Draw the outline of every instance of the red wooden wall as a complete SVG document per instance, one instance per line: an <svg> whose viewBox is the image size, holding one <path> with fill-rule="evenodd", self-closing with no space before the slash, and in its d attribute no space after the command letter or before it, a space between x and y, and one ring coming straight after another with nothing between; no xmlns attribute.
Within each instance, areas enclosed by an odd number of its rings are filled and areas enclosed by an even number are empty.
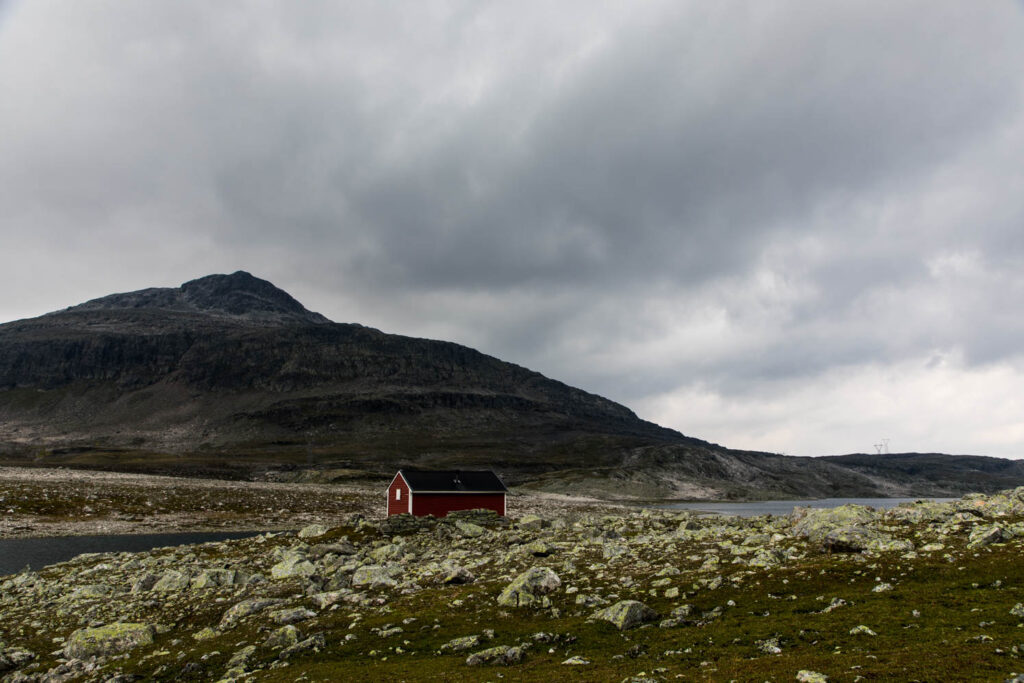
<svg viewBox="0 0 1024 683"><path fill-rule="evenodd" d="M505 503L504 494L429 494L415 493L413 499L413 515L418 516L424 516L429 514L439 517L446 516L451 511L483 508L493 510L500 515L505 515ZM403 493L403 498L407 494Z"/></svg>
<svg viewBox="0 0 1024 683"><path fill-rule="evenodd" d="M409 512L409 497L410 493L409 488L404 479L400 476L396 476L387 490L387 516ZM395 497L400 491L400 498Z"/></svg>

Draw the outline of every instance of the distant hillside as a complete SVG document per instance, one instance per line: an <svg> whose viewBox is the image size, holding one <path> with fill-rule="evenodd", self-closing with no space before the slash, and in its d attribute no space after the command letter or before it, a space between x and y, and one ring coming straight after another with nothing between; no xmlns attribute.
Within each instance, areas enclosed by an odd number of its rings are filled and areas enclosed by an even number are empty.
<svg viewBox="0 0 1024 683"><path fill-rule="evenodd" d="M734 451L643 421L624 406L457 344L388 334L356 324L332 323L265 280L239 273L203 277L176 288L155 288L105 297L40 317L0 325L0 462L99 467L180 474L320 480L387 473L397 467L493 467L511 481L561 493L597 492L612 496L697 498L915 494L936 489L953 494L969 490L961 480L869 471L865 462L787 457ZM1002 473L970 478L969 486L992 490L1008 486Z"/></svg>
<svg viewBox="0 0 1024 683"><path fill-rule="evenodd" d="M1016 487L1024 483L1024 460L1013 460L983 456L910 453L895 454L855 454L820 458L869 477L904 486L912 486L920 493L934 492L933 496L958 488L969 490L989 490Z"/></svg>

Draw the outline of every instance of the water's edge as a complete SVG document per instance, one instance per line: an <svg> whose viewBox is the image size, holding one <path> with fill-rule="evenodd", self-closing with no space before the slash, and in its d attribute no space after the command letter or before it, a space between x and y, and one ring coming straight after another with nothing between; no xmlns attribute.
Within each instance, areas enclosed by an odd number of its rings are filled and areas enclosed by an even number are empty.
<svg viewBox="0 0 1024 683"><path fill-rule="evenodd" d="M84 553L123 552L140 552L159 547L194 544L257 536L263 531L233 531L229 532L193 532L157 534L84 536L0 539L0 576L19 572L27 567L33 570L39 570L48 565L66 561Z"/></svg>
<svg viewBox="0 0 1024 683"><path fill-rule="evenodd" d="M0 539L0 576L16 573L26 568L37 570L49 565L69 560L82 553L110 552L140 552L159 547L201 543L251 537L264 532L258 531L235 531L231 532L193 532L131 535L76 536L32 538ZM764 515L788 515L796 506L815 507L835 507L846 504L858 504L878 508L890 508L904 502L912 502L922 498L829 498L813 500L780 500L730 503L695 502L644 506L657 509L690 510L698 513L740 516L744 517ZM954 498L931 498L925 500L944 501L958 500Z"/></svg>

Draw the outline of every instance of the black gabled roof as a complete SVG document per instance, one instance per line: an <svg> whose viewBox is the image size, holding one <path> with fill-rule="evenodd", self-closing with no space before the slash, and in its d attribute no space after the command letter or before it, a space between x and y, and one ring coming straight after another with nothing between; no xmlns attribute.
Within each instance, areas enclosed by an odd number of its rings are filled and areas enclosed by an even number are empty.
<svg viewBox="0 0 1024 683"><path fill-rule="evenodd" d="M402 469L398 472L405 480L413 492L508 492L507 488L496 474L490 470L418 470Z"/></svg>

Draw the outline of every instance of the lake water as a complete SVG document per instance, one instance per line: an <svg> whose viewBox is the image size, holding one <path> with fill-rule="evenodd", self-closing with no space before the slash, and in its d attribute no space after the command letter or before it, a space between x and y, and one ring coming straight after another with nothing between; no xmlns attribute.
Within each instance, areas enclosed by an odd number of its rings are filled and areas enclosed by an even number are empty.
<svg viewBox="0 0 1024 683"><path fill-rule="evenodd" d="M28 566L35 571L48 565L69 560L82 553L110 552L139 552L161 547L201 543L250 537L263 533L255 531L239 532L219 532L130 535L82 536L36 538L0 539L0 576L17 573Z"/></svg>
<svg viewBox="0 0 1024 683"><path fill-rule="evenodd" d="M661 509L683 509L701 512L746 517L765 515L789 515L795 507L833 508L848 504L856 504L868 506L878 509L891 508L903 503L923 499L921 498L826 498L811 500L780 500L728 503L700 502L669 504L671 505L656 506ZM941 502L959 500L956 498L928 498L927 500Z"/></svg>

